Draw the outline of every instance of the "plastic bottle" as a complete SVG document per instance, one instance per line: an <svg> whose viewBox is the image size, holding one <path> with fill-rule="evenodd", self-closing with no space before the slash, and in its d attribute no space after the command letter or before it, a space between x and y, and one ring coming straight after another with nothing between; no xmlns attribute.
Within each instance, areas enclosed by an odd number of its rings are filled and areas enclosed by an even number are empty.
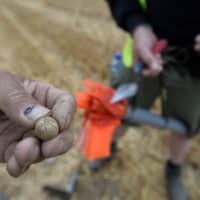
<svg viewBox="0 0 200 200"><path fill-rule="evenodd" d="M116 52L113 57L111 64L111 73L113 73L117 72L122 65L122 56L120 52Z"/></svg>

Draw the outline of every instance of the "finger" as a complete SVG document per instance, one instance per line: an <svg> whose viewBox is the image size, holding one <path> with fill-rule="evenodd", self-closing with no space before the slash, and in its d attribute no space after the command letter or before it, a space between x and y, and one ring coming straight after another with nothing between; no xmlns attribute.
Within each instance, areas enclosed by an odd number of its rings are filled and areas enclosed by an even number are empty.
<svg viewBox="0 0 200 200"><path fill-rule="evenodd" d="M142 71L142 75L146 77L156 77L160 74L162 70L157 70L147 69Z"/></svg>
<svg viewBox="0 0 200 200"><path fill-rule="evenodd" d="M34 130L29 130L31 131L26 132L23 137L23 139L30 138L31 137L35 137L35 133ZM41 153L40 152L40 156L33 161L33 163L37 163L43 160L42 155L41 157ZM39 139L38 142L38 146L41 146L40 143Z"/></svg>
<svg viewBox="0 0 200 200"><path fill-rule="evenodd" d="M7 170L10 175L14 177L18 177L22 172L22 170L20 166L16 160L16 159L13 155L8 161L7 166Z"/></svg>
<svg viewBox="0 0 200 200"><path fill-rule="evenodd" d="M195 39L195 43L200 43L200 34L196 36Z"/></svg>
<svg viewBox="0 0 200 200"><path fill-rule="evenodd" d="M73 143L73 136L72 129L70 128L66 130L65 130L55 138L49 141L43 143L41 149L42 147L42 155L44 158L48 158L57 156L62 154L68 151L69 147L70 149Z"/></svg>
<svg viewBox="0 0 200 200"><path fill-rule="evenodd" d="M55 87L53 87L53 86L47 83L38 81L29 80L25 79L27 80L24 80L23 85L24 83L24 87L27 93L28 93L36 99L37 99L38 102L43 105L47 106L47 102L48 98L47 100L49 90L50 90ZM55 95L56 96L61 94L59 93L57 93L53 95Z"/></svg>
<svg viewBox="0 0 200 200"><path fill-rule="evenodd" d="M155 56L157 61L159 64L159 65L163 66L164 62L162 58L161 54L156 54Z"/></svg>
<svg viewBox="0 0 200 200"><path fill-rule="evenodd" d="M133 65L137 65L136 64L139 60L139 56L137 51L134 49L133 54Z"/></svg>
<svg viewBox="0 0 200 200"><path fill-rule="evenodd" d="M24 166L34 162L36 160L40 157L40 145L39 140L33 137L29 137L24 139L17 145L15 155L16 159L20 165L20 166Z"/></svg>
<svg viewBox="0 0 200 200"><path fill-rule="evenodd" d="M153 55L153 52L152 54L151 49L145 48L142 50L142 54L141 52L140 56L143 61L144 62L148 65L146 66L154 70L158 70L158 71L162 69L162 65L161 65L159 56L155 55Z"/></svg>
<svg viewBox="0 0 200 200"><path fill-rule="evenodd" d="M144 70L142 73L143 76L146 77L157 77L160 73L156 71L157 72L150 70Z"/></svg>
<svg viewBox="0 0 200 200"><path fill-rule="evenodd" d="M53 107L52 112L52 116L58 121L61 132L62 131L65 129L67 129L69 125L70 125L74 115L76 108L76 106L74 98L70 95L66 93L57 99L55 105Z"/></svg>
<svg viewBox="0 0 200 200"><path fill-rule="evenodd" d="M146 66L146 68L142 71L142 75L148 77L155 77L159 75L163 69L162 67L163 65L163 61L160 54L153 55L153 57L150 53L148 56L146 56L146 62L151 64ZM139 61L139 58L136 52L136 59L137 57L136 63L137 61L138 59ZM149 53L145 54L147 55Z"/></svg>
<svg viewBox="0 0 200 200"><path fill-rule="evenodd" d="M16 177L20 175L25 172L28 167L33 163L37 161L40 156L40 149L38 140L35 138L27 138L18 143L17 145L14 153L8 161L7 166L8 173L13 176Z"/></svg>
<svg viewBox="0 0 200 200"><path fill-rule="evenodd" d="M143 47L138 50L139 54L138 52L140 58L144 63L145 61L145 64L149 66L152 65L153 61L154 63L155 58L152 53L150 48Z"/></svg>
<svg viewBox="0 0 200 200"><path fill-rule="evenodd" d="M4 161L7 162L8 162L9 159L13 156L16 149L17 143L18 142L14 142L14 143L8 145L7 148L4 153Z"/></svg>
<svg viewBox="0 0 200 200"><path fill-rule="evenodd" d="M0 161L4 161L4 153L8 146L14 142L19 140L24 136L22 135L26 132L26 128L16 125L16 124L9 121L4 121L0 126L1 139L0 140Z"/></svg>
<svg viewBox="0 0 200 200"><path fill-rule="evenodd" d="M47 108L52 109L52 114L58 122L60 127L60 130L62 130L69 125L73 117L74 113L76 109L76 104L75 99L72 95L67 92L54 87L52 85L40 82L39 82L27 80L24 83L26 90L30 92L39 102L47 107Z"/></svg>
<svg viewBox="0 0 200 200"><path fill-rule="evenodd" d="M200 49L200 42L198 45L197 43L194 47L195 51L198 51L199 53Z"/></svg>
<svg viewBox="0 0 200 200"><path fill-rule="evenodd" d="M42 116L48 114L49 110L39 104L31 95L26 92L20 79L16 76L12 74L5 72L0 71L0 109L11 119L21 125L27 127L32 127L37 119Z"/></svg>
<svg viewBox="0 0 200 200"><path fill-rule="evenodd" d="M200 52L200 34L196 36L195 39L194 50L198 52Z"/></svg>
<svg viewBox="0 0 200 200"><path fill-rule="evenodd" d="M151 77L155 77L159 75L162 71L163 69L162 64L163 66L163 61L160 56L161 55L157 55L155 56L156 60L154 60L152 64L147 67L147 68L142 71L142 75L144 76Z"/></svg>

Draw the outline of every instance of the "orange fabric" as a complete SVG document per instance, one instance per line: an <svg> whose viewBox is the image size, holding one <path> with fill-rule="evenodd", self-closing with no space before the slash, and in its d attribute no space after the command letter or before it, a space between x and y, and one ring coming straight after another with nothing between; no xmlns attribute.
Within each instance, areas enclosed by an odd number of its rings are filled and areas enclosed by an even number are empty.
<svg viewBox="0 0 200 200"><path fill-rule="evenodd" d="M84 109L84 115L82 123L82 135L84 131L83 150L84 154L87 159L92 160L100 158L109 156L110 152L110 146L112 139L112 135L115 130L120 124L122 118L126 112L127 106L127 101L122 101L114 104L110 104L109 102L111 98L114 94L115 90L104 85L90 80L85 80L84 85L86 89L84 92L78 92L76 96L77 100L77 104L78 108ZM80 137L83 138L83 136Z"/></svg>

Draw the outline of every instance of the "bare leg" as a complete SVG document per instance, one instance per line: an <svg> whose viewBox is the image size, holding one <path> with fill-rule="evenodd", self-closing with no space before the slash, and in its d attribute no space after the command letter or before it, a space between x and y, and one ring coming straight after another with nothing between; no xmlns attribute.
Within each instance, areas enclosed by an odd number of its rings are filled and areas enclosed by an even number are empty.
<svg viewBox="0 0 200 200"><path fill-rule="evenodd" d="M181 136L175 133L171 133L171 134L168 139L167 144L169 148L169 160L173 162L175 164L180 165L184 164L184 162L190 149L191 145L191 139L186 138L188 137Z"/></svg>

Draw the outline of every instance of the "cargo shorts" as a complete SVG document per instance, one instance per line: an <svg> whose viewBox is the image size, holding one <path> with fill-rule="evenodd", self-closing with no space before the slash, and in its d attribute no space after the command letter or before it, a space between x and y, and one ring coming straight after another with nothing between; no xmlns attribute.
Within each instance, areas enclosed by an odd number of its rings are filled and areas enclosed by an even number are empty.
<svg viewBox="0 0 200 200"><path fill-rule="evenodd" d="M131 106L143 108L148 109L152 106L156 98L159 97L161 98L162 106L162 115L166 117L171 117L181 121L188 127L188 132L187 136L190 137L194 136L199 130L200 126L200 75L199 78L192 75L189 69L191 66L192 68L199 67L200 69L200 56L191 49L176 47L169 47L163 52L162 56L164 61L164 69L160 76L155 78L148 78L142 77L139 83L139 88L137 94L134 98L128 100ZM123 66L115 74L111 74L110 79L110 85L115 88L124 83L130 83L133 79L133 75L132 68L128 68Z"/></svg>

